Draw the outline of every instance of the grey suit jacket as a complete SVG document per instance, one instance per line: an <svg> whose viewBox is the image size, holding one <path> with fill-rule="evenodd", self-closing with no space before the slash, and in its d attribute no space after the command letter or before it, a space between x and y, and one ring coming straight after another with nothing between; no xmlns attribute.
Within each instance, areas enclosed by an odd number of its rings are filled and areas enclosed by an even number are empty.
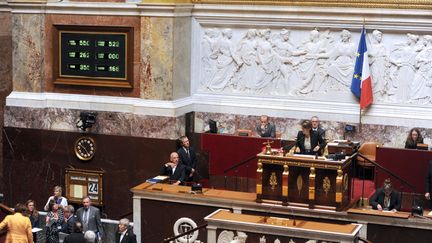
<svg viewBox="0 0 432 243"><path fill-rule="evenodd" d="M275 138L276 136L276 129L274 124L268 123L265 128L266 129L261 129L261 125L259 124L256 125L256 130L258 135L262 137L268 137Z"/></svg>
<svg viewBox="0 0 432 243"><path fill-rule="evenodd" d="M88 230L94 231L95 233L99 232L102 236L103 234L103 229L100 216L100 210L93 206L89 206L88 226L86 230L83 217L84 213L84 208L82 207L77 210L76 214L78 218L79 221L83 224L83 228L85 231Z"/></svg>

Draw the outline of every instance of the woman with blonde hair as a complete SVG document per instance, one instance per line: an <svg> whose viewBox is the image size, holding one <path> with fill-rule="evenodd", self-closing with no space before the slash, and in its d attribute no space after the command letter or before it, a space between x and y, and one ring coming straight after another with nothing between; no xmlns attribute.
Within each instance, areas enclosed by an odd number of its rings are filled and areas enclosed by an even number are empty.
<svg viewBox="0 0 432 243"><path fill-rule="evenodd" d="M68 205L67 199L66 198L62 196L62 187L60 186L55 186L53 190L53 196L50 196L47 201L46 205L44 206L44 210L47 211L49 210L49 204L51 200L54 200L54 203L59 205L62 209L63 208Z"/></svg>

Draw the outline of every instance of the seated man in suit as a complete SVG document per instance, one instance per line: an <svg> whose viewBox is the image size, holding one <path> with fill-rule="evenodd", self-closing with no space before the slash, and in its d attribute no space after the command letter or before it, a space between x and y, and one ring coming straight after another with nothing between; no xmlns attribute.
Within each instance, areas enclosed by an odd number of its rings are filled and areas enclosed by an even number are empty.
<svg viewBox="0 0 432 243"><path fill-rule="evenodd" d="M268 137L275 138L276 136L276 130L275 125L271 124L269 121L269 117L264 115L260 117L260 123L256 125L256 131L258 136L263 137Z"/></svg>
<svg viewBox="0 0 432 243"><path fill-rule="evenodd" d="M161 175L166 175L170 177L170 181L174 183L172 184L178 185L185 181L186 179L186 171L185 166L180 163L179 162L179 157L177 153L173 151L170 155L170 162L164 164L164 165L161 170Z"/></svg>
<svg viewBox="0 0 432 243"><path fill-rule="evenodd" d="M181 164L185 165L186 175L186 180L190 183L193 179L194 174L196 169L197 161L196 154L194 150L190 145L189 140L187 136L183 136L179 139L180 141L182 146L177 152L180 158Z"/></svg>
<svg viewBox="0 0 432 243"><path fill-rule="evenodd" d="M370 200L370 205L371 205L373 209L396 212L396 211L400 210L401 206L401 202L400 193L394 190L393 191L392 185L390 179L386 179L382 188L378 188L375 193Z"/></svg>

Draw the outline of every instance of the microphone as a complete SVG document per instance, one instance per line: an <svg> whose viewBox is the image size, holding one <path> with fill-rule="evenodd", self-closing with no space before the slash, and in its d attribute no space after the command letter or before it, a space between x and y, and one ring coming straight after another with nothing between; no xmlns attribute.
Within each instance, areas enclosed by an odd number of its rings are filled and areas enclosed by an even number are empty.
<svg viewBox="0 0 432 243"><path fill-rule="evenodd" d="M294 212L292 207L290 207L292 216L293 216L293 226L296 227L296 221Z"/></svg>
<svg viewBox="0 0 432 243"><path fill-rule="evenodd" d="M269 221L270 217L270 213L271 213L273 209L276 204L277 203L273 203L269 208L270 209L266 212L266 216L265 214L263 221L265 222L263 223L270 223L271 225L270 219Z"/></svg>

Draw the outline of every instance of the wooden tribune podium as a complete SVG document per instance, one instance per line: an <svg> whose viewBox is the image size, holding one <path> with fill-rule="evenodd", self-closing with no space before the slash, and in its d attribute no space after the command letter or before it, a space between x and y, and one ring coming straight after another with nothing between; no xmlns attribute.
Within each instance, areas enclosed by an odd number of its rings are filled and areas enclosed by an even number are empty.
<svg viewBox="0 0 432 243"><path fill-rule="evenodd" d="M257 172L257 182L256 189L257 197L256 202L262 202L265 200L280 201L283 205L304 206L311 208L318 208L342 210L347 207L350 201L351 188L350 183L352 175L351 157L338 161L326 160L323 156L317 159L313 156L291 155L267 155L261 153L257 155L258 159Z"/></svg>
<svg viewBox="0 0 432 243"><path fill-rule="evenodd" d="M359 224L353 224L349 223L341 224L301 220L273 217L260 216L254 215L233 213L228 210L219 209L206 217L205 219L208 223L207 230L207 242L233 242L235 233L237 230L237 237L241 237L248 242L297 242L324 241L348 243L349 242L358 242L358 238L359 232L362 226Z"/></svg>

